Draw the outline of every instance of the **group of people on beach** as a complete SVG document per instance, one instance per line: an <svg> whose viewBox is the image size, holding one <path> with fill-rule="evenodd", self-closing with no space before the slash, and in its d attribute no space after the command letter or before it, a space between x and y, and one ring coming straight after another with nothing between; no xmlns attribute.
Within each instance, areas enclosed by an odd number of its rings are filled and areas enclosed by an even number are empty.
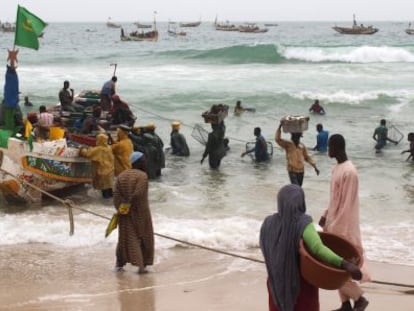
<svg viewBox="0 0 414 311"><path fill-rule="evenodd" d="M369 275L366 270L359 226L359 190L357 170L347 156L344 137L338 133L330 136L321 123L317 125L317 143L314 149L323 152L328 151L329 156L336 159L337 163L332 170L330 197L328 207L320 219L319 224L325 232L336 234L352 243L358 250L359 258L345 258L334 252L324 245L316 231L311 216L306 213L306 205L305 194L302 188L304 173L304 163L308 162L319 175L319 170L306 148L300 141L303 132L291 132L291 140L282 139L281 133L282 121L275 132L275 142L285 150L290 184L281 188L277 197L277 213L266 217L260 229L260 246L265 260L268 277L269 311L314 311L319 310L318 288L301 275L299 261L299 243L302 238L311 253L320 260L347 271L354 280L369 280ZM104 198L112 198L118 219L118 238L115 267L116 271L122 271L127 262L138 267L138 273L147 273L147 266L154 264L154 235L151 213L148 201L148 180L161 176L161 170L165 165L164 145L161 139L155 132L155 125L151 124L145 127L134 127L124 121L117 126L117 137L111 145L109 135L101 133L96 136L96 147L80 148L80 155L91 160L93 187L101 191ZM211 169L219 168L221 159L226 155L225 126L223 119L211 123L212 131L208 135L201 162L208 156ZM357 283L349 279L338 289L342 306L335 311L363 311L368 307L368 301L363 295L363 291ZM189 156L190 152L183 135L179 131L181 122L173 121L170 143L174 156ZM268 144L262 135L260 127L256 127L253 132L256 138L255 147L242 153L242 157L254 151L256 162L268 161ZM117 80L113 78L102 87L109 90L107 94L102 91L100 108L108 112L117 100L114 86ZM72 100L74 92L67 80L59 94L63 110L78 111ZM381 120L380 127L376 129L373 137L377 142L376 150L381 150L388 140L397 143L388 137L385 120ZM54 121L43 105L39 110L39 128L47 128ZM414 139L414 134L410 133L409 138ZM321 110L316 111L315 107L311 109L321 114ZM241 103L236 108L241 109Z"/></svg>

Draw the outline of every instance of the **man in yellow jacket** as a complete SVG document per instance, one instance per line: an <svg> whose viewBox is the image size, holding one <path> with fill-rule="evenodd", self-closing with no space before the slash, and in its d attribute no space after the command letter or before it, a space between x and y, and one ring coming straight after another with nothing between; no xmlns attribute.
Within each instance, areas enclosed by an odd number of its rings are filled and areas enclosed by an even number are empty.
<svg viewBox="0 0 414 311"><path fill-rule="evenodd" d="M96 147L84 148L80 149L80 155L87 158L91 160L92 164L92 184L95 189L101 190L103 198L111 198L112 194L114 171L114 156L112 152L111 146L108 145L108 136L104 134L97 135Z"/></svg>
<svg viewBox="0 0 414 311"><path fill-rule="evenodd" d="M115 159L114 165L116 178L123 171L131 168L130 157L133 151L133 145L131 141L128 136L128 132L130 131L130 128L122 124L117 130L117 134L118 138L116 143L112 145L112 151Z"/></svg>

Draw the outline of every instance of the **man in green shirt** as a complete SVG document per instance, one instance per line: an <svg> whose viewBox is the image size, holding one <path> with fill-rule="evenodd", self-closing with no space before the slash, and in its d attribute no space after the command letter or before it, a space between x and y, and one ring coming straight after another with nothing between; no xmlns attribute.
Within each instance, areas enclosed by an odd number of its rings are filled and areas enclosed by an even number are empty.
<svg viewBox="0 0 414 311"><path fill-rule="evenodd" d="M380 124L375 130L373 135L373 139L377 141L376 146L375 144L376 153L380 153L382 148L386 145L387 141L389 141L395 144L398 144L398 141L392 140L392 139L388 137L388 129L386 126L386 121L385 119L381 119Z"/></svg>

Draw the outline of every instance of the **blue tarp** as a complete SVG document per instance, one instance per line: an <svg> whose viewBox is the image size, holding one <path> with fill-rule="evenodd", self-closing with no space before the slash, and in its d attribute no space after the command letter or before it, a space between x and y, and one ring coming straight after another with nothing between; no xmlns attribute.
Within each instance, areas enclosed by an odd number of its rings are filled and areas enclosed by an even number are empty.
<svg viewBox="0 0 414 311"><path fill-rule="evenodd" d="M6 76L5 74L4 96L4 103L5 107L10 108L16 108L18 107L19 97L19 84L18 77L17 73L15 69L7 65Z"/></svg>

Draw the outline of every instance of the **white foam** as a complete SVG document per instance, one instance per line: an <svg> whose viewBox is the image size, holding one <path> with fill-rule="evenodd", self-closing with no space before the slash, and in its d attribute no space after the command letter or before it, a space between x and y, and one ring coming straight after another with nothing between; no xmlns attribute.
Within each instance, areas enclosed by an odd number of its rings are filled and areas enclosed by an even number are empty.
<svg viewBox="0 0 414 311"><path fill-rule="evenodd" d="M287 47L279 50L286 59L293 59L311 62L334 62L357 63L387 63L406 62L410 63L414 62L414 56L413 52L401 47L379 46L358 46L354 47Z"/></svg>

